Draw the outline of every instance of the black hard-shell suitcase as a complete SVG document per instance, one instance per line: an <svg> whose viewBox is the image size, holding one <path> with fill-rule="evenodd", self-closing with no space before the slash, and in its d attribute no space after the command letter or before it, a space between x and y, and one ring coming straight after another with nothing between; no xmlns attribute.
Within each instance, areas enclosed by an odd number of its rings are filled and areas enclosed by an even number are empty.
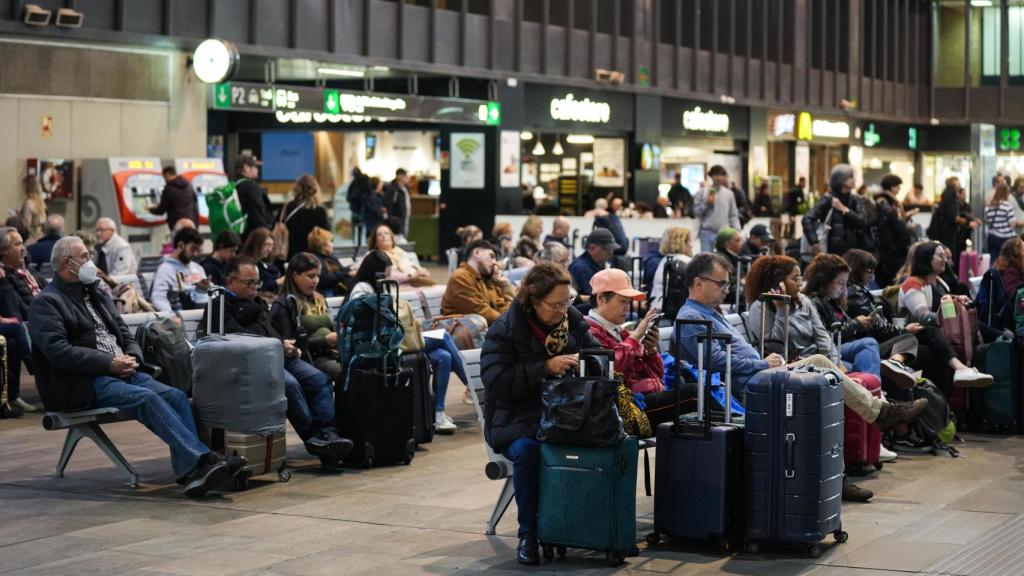
<svg viewBox="0 0 1024 576"><path fill-rule="evenodd" d="M422 352L407 352L402 354L401 361L401 367L411 369L411 380L413 401L414 435L417 444L426 444L432 442L434 435L434 427L436 403L436 398L429 360L426 354Z"/></svg>
<svg viewBox="0 0 1024 576"><path fill-rule="evenodd" d="M387 354L370 362L357 363L361 367L353 367L347 380L336 392L336 414L340 436L353 440L354 448L343 462L346 466L369 467L399 463L410 464L415 454L416 446L414 424L412 370L402 367L399 350L392 354ZM397 289L397 282L378 280L377 296L378 302L377 310L381 309L382 293L390 287ZM380 334L379 314L375 321L374 331Z"/></svg>
<svg viewBox="0 0 1024 576"><path fill-rule="evenodd" d="M845 542L848 534L842 530L840 518L844 467L845 420L842 384L835 373L810 367L794 368L783 366L759 372L747 383L745 401L746 413L744 438L746 490L745 542L748 552L757 552L761 545L806 545L810 556L817 558L821 552L819 542L831 533L837 542ZM761 355L764 356L766 307L778 300L786 304L786 327L783 350L788 350L789 296L776 294L762 294Z"/></svg>
<svg viewBox="0 0 1024 576"><path fill-rule="evenodd" d="M709 338L724 340L731 349L731 337L727 335L712 335L712 322L702 320L676 320L673 338L677 359L681 359L681 326L689 324L705 327L706 333L698 336L698 413L702 415L701 422L681 422L679 412L679 385L676 389L676 413L674 421L660 424L656 432L657 443L655 476L654 531L646 537L650 545L657 544L663 534L674 538L714 542L723 547L728 547L742 537L743 455L743 426L730 423L731 412L724 412L725 423L711 423L711 403L708 382L712 355ZM726 394L731 396L731 365L725 367ZM682 382L681 361L676 362L677 382Z"/></svg>

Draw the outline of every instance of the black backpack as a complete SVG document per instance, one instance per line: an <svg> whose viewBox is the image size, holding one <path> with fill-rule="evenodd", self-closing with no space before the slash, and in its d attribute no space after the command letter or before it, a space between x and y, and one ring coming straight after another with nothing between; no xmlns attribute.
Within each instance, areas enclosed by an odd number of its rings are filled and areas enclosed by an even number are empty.
<svg viewBox="0 0 1024 576"><path fill-rule="evenodd" d="M686 273L687 263L670 255L665 260L663 278L663 294L662 311L666 318L675 319L680 309L688 297L688 288L686 284Z"/></svg>
<svg viewBox="0 0 1024 576"><path fill-rule="evenodd" d="M361 214L363 209L363 205L365 198L370 193L368 178L364 175L353 179L348 188L346 198L349 204L352 214Z"/></svg>
<svg viewBox="0 0 1024 576"><path fill-rule="evenodd" d="M911 425L909 434L903 438L896 439L896 443L900 450L907 450L933 454L933 455L946 454L952 457L959 457L959 451L949 444L956 438L956 423L945 396L934 383L921 377L912 390L899 389L888 395L890 399L897 399L905 401L911 401L921 398L928 400L928 406L914 421Z"/></svg>
<svg viewBox="0 0 1024 576"><path fill-rule="evenodd" d="M142 351L145 362L159 367L160 371L156 379L162 383L190 394L192 386L192 375L193 371L191 349L187 339L187 334L176 317L153 319L136 330L136 340Z"/></svg>

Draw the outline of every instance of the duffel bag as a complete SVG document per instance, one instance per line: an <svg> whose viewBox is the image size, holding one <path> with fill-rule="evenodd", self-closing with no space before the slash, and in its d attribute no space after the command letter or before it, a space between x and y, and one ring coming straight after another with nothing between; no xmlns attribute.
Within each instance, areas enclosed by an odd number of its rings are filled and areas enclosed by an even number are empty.
<svg viewBox="0 0 1024 576"><path fill-rule="evenodd" d="M602 349L587 349L580 352L581 375L547 379L541 383L542 411L538 439L543 442L582 446L617 446L626 436L623 423L618 411L619 381L611 377L613 370L614 352ZM609 357L606 369L596 376L587 376L583 358L596 356Z"/></svg>

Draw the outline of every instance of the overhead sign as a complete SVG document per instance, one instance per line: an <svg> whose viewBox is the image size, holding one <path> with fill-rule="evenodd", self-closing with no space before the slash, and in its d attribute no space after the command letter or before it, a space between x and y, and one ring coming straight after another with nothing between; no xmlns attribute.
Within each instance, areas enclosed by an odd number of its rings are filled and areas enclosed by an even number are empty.
<svg viewBox="0 0 1024 576"><path fill-rule="evenodd" d="M698 106L691 110L683 111L682 120L684 129L691 131L718 133L729 133L730 121L729 115L715 112L711 110L702 110L702 107Z"/></svg>
<svg viewBox="0 0 1024 576"><path fill-rule="evenodd" d="M570 93L561 98L553 98L550 102L550 116L556 120L597 123L608 123L611 118L611 107L608 103L584 98L579 101Z"/></svg>
<svg viewBox="0 0 1024 576"><path fill-rule="evenodd" d="M877 130L874 123L870 123L863 134L863 142L866 147L875 147L881 142L881 136Z"/></svg>
<svg viewBox="0 0 1024 576"><path fill-rule="evenodd" d="M998 147L1000 151L1019 151L1021 148L1021 130L1017 128L1000 128L998 132Z"/></svg>
<svg viewBox="0 0 1024 576"><path fill-rule="evenodd" d="M849 139L850 135L850 123L843 121L833 121L821 119L816 119L812 121L812 133L814 137L822 138Z"/></svg>
<svg viewBox="0 0 1024 576"><path fill-rule="evenodd" d="M816 138L839 139L850 139L851 127L849 122L840 120L816 119L808 112L801 112L797 114L775 114L770 121L770 132L775 137L793 136L798 140L810 141Z"/></svg>
<svg viewBox="0 0 1024 576"><path fill-rule="evenodd" d="M907 139L908 147L912 150L918 150L918 129L915 127L909 127L907 131Z"/></svg>
<svg viewBox="0 0 1024 576"><path fill-rule="evenodd" d="M488 125L500 125L501 119L501 112L500 103L495 101L490 101L485 104L481 104L478 108L478 119Z"/></svg>

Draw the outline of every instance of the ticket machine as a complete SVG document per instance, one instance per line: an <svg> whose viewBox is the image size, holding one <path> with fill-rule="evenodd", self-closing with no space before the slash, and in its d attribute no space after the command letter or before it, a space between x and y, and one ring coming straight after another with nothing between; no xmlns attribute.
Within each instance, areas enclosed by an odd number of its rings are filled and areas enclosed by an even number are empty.
<svg viewBox="0 0 1024 576"><path fill-rule="evenodd" d="M167 232L165 217L150 214L147 206L158 202L165 183L160 159L153 157L121 157L104 159L83 160L81 172L82 183L79 210L80 225L83 229L92 230L98 218L106 216L114 219L118 225L121 235L130 241L141 256L158 254Z"/></svg>
<svg viewBox="0 0 1024 576"><path fill-rule="evenodd" d="M177 158L175 162L175 167L178 174L190 182L197 193L200 216L200 224L208 224L208 209L203 195L229 183L228 178L224 170L222 160L218 158Z"/></svg>

